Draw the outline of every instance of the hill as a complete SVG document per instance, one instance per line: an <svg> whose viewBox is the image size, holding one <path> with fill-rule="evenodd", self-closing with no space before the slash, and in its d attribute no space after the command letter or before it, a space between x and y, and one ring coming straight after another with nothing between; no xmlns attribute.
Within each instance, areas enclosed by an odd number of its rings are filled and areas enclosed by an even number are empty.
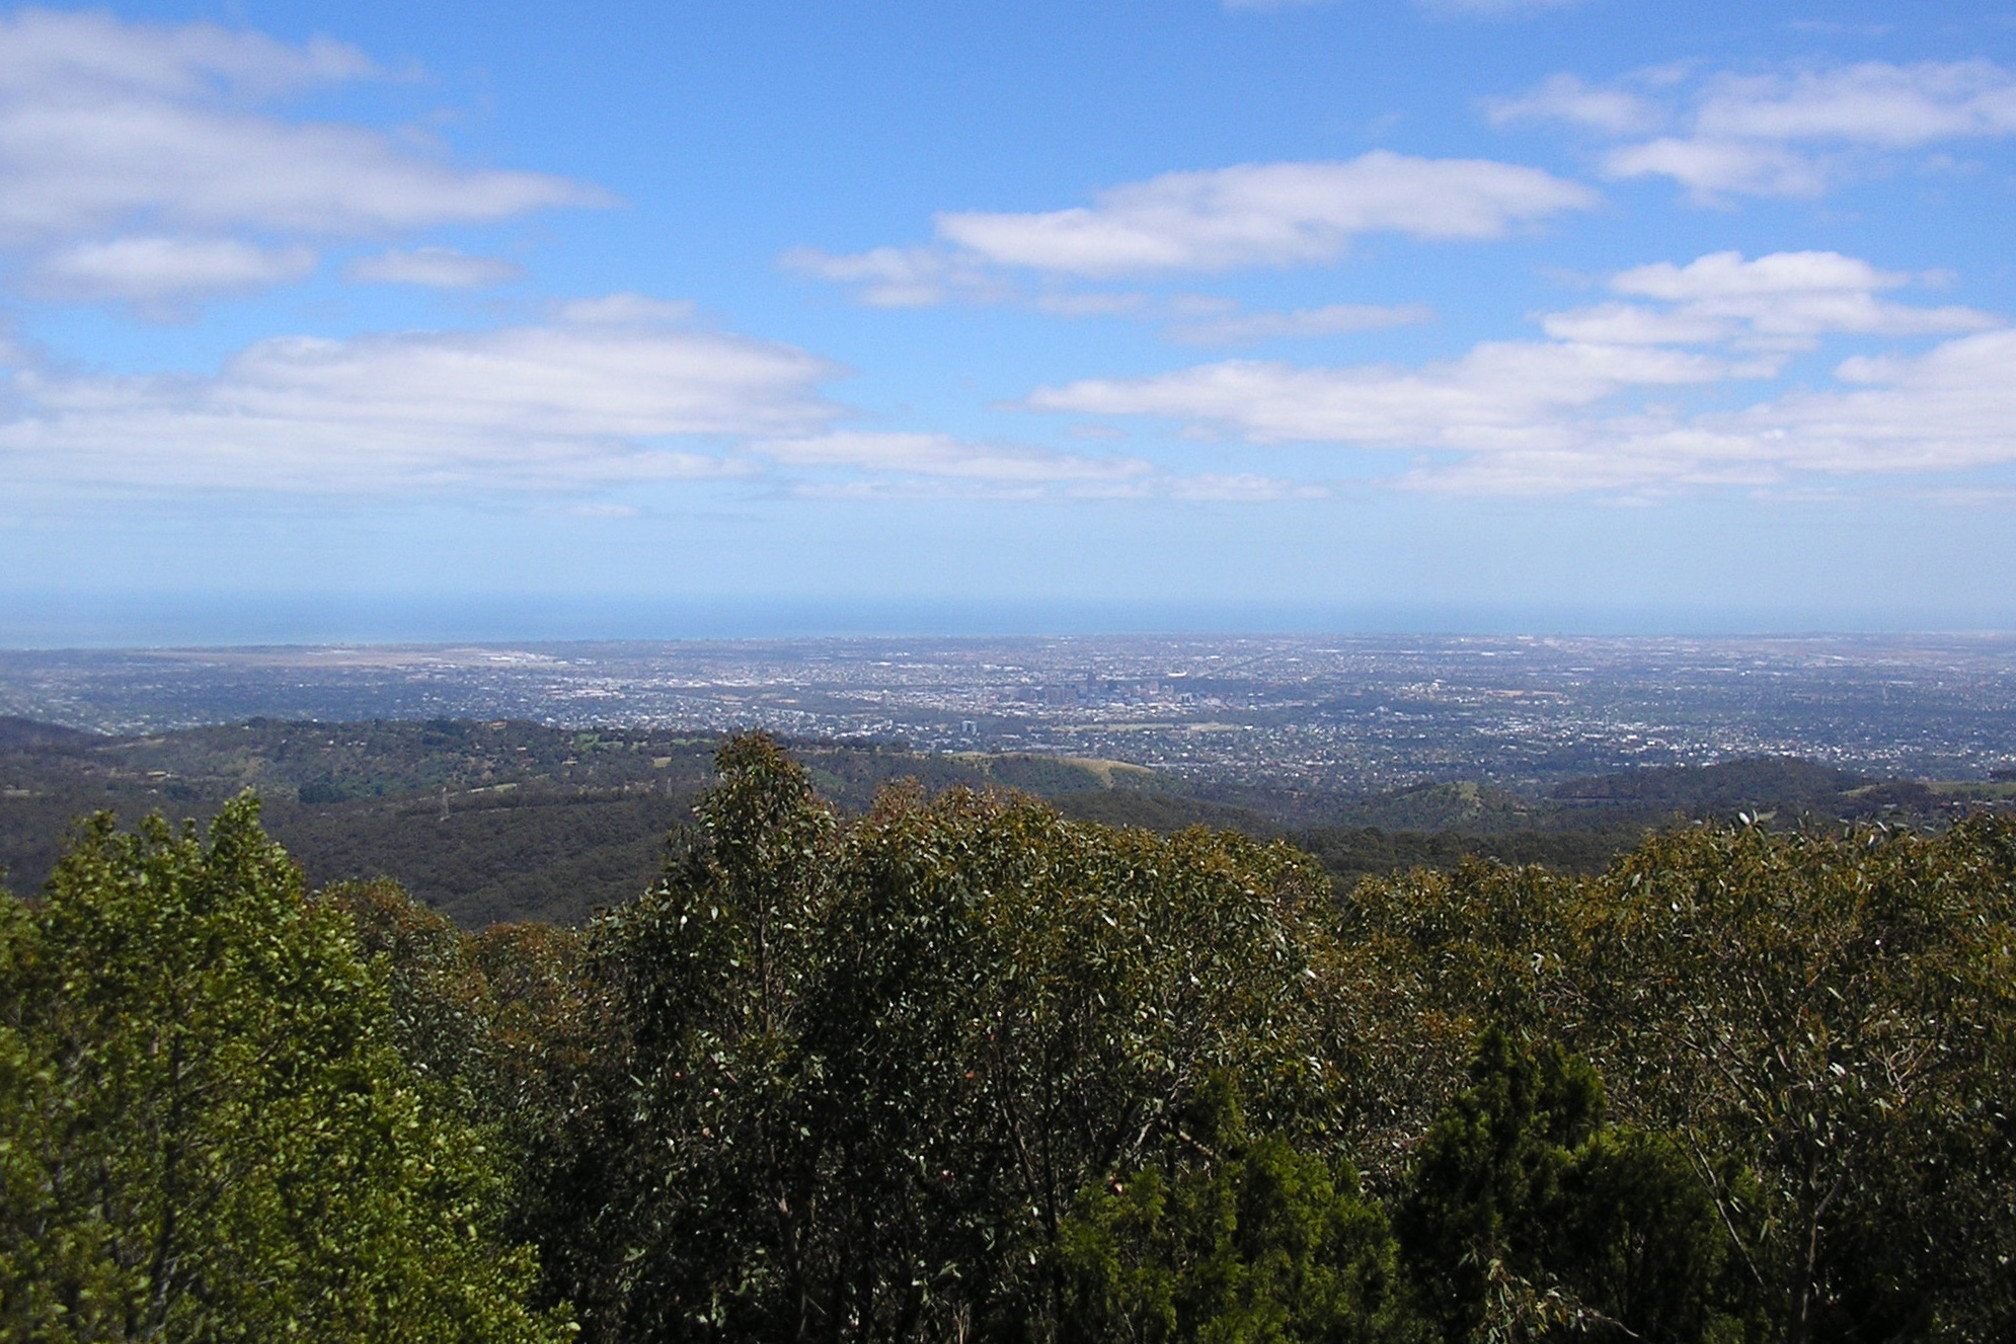
<svg viewBox="0 0 2016 1344"><path fill-rule="evenodd" d="M691 819L690 802L711 779L717 737L635 729L571 730L512 720L314 722L265 719L134 737L107 737L19 719L0 719L0 861L16 891L40 887L74 818L105 808L129 822L152 810L204 820L245 787L261 794L267 826L303 866L311 884L387 875L467 928L525 918L570 923L635 896L661 872L667 832ZM1587 777L1537 799L1470 781L1431 782L1364 796L1194 782L1119 761L1024 754L922 754L888 742L800 740L785 744L823 793L845 812L864 812L887 783L912 778L932 794L954 786L1014 789L1046 798L1071 818L1171 833L1194 825L1290 840L1320 858L1342 888L1363 877L1420 866L1450 867L1471 856L1596 871L1652 829L1688 820L1723 820L1742 812L1783 824L1876 816L1934 825L2008 787L1880 781L1797 759L1771 758Z"/></svg>
<svg viewBox="0 0 2016 1344"><path fill-rule="evenodd" d="M1611 774L1567 782L1551 792L1552 802L1573 809L1606 808L1651 814L1673 812L1694 816L1725 816L1740 812L1767 818L1781 815L1861 821L1888 813L1925 814L1939 809L1939 793L1920 781L1880 780L1797 758L1757 757L1700 767L1658 768Z"/></svg>
<svg viewBox="0 0 2016 1344"><path fill-rule="evenodd" d="M717 738L622 729L576 731L511 720L368 721L342 724L256 720L123 739L20 720L0 721L0 864L18 891L39 888L75 818L105 808L129 822L152 810L205 820L242 788L259 792L268 829L303 866L312 884L387 874L467 928L525 918L570 923L636 895L662 870L667 832L690 820L691 798L710 781ZM926 755L884 743L807 740L787 744L825 794L845 811L860 812L894 779L915 779L931 793L955 786L1009 788L1072 802L1081 815L1119 781L1160 813L1128 817L1128 824L1260 826L1263 820L1203 804L1178 804L1183 782L1122 762L1023 755Z"/></svg>

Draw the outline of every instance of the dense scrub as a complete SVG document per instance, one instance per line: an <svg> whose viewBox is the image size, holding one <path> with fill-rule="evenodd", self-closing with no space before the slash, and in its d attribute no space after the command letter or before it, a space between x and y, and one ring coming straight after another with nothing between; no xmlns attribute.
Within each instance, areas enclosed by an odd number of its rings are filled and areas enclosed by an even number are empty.
<svg viewBox="0 0 2016 1344"><path fill-rule="evenodd" d="M1982 818L1937 834L1696 828L1653 838L1596 876L1482 862L1361 883L1341 904L1320 864L1288 845L1198 829L1169 836L1072 821L1021 795L893 789L866 816L844 821L767 738L731 743L661 881L580 929L521 923L467 935L385 883L341 885L306 900L241 805L209 841L89 830L42 903L8 902L0 944L1 1310L24 1339L269 1338L282 1310L322 1339L539 1337L570 1312L585 1340L1421 1341L1989 1341L2015 1331L2016 827ZM190 1090L159 1062L169 1045L218 1082ZM154 1255L170 1222L186 1250Z"/></svg>

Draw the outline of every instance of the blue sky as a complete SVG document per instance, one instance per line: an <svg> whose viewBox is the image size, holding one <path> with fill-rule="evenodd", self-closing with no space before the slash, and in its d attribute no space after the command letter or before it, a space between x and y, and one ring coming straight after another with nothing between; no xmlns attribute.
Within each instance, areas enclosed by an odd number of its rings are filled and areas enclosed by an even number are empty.
<svg viewBox="0 0 2016 1344"><path fill-rule="evenodd" d="M0 11L0 295L8 392L0 407L0 641L17 643L1072 628L1942 628L2016 625L2016 269L2016 12L1976 3L1657 4L1635 0L1181 0L986 4L162 4Z"/></svg>

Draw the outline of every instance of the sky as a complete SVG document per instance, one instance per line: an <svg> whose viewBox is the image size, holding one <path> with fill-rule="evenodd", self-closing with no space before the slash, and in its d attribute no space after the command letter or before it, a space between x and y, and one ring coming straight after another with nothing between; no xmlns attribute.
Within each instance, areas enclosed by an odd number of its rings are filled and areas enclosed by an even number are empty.
<svg viewBox="0 0 2016 1344"><path fill-rule="evenodd" d="M1599 632L2016 629L2016 7L1928 0L1655 4L1650 0L693 0L682 4L239 3L0 11L0 645L902 633L1425 629Z"/></svg>

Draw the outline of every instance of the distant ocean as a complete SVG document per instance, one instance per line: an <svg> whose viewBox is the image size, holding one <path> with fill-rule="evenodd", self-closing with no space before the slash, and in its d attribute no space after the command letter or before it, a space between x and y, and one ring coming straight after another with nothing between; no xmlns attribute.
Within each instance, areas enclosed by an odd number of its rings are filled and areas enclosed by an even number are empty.
<svg viewBox="0 0 2016 1344"><path fill-rule="evenodd" d="M935 636L1357 633L1638 636L1840 632L1885 633L2016 629L2016 613L1942 609L1612 608L1251 601L968 599L601 597L493 594L441 596L335 593L249 595L176 593L0 594L0 647L20 649L343 644Z"/></svg>

